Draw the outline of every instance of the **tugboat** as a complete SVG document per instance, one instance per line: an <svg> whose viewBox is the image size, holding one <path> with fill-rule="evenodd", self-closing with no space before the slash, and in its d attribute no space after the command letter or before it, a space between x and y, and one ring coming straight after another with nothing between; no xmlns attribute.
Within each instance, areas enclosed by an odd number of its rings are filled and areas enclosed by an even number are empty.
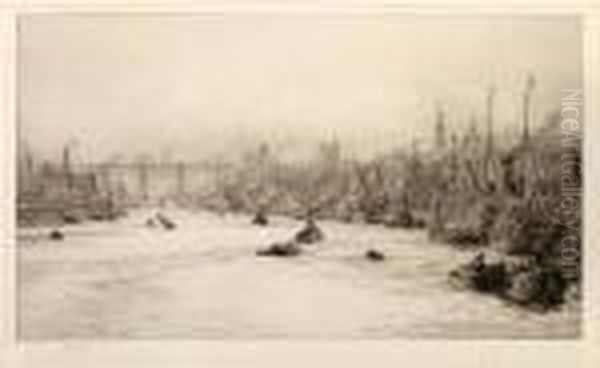
<svg viewBox="0 0 600 368"><path fill-rule="evenodd" d="M64 238L64 233L58 229L54 229L49 233L49 237L51 240L58 241L62 241Z"/></svg>
<svg viewBox="0 0 600 368"><path fill-rule="evenodd" d="M172 230L176 228L176 224L170 219L161 213L160 212L156 214L156 219L165 230Z"/></svg>
<svg viewBox="0 0 600 368"><path fill-rule="evenodd" d="M260 226L264 226L268 225L269 221L267 216L265 212L261 210L259 211L258 211L252 220L252 224L255 225Z"/></svg>
<svg viewBox="0 0 600 368"><path fill-rule="evenodd" d="M264 249L260 249L256 251L256 256L270 256L283 257L296 256L300 254L302 250L299 245L293 240L289 240L289 241L278 243L277 242Z"/></svg>
<svg viewBox="0 0 600 368"><path fill-rule="evenodd" d="M295 241L299 243L308 244L313 244L321 241L324 239L324 235L322 231L316 224L313 218L309 217L306 222L304 228L299 231L295 236Z"/></svg>
<svg viewBox="0 0 600 368"><path fill-rule="evenodd" d="M380 262L385 260L385 254L382 252L378 250L374 249L370 249L365 253L365 257L369 260L375 262Z"/></svg>

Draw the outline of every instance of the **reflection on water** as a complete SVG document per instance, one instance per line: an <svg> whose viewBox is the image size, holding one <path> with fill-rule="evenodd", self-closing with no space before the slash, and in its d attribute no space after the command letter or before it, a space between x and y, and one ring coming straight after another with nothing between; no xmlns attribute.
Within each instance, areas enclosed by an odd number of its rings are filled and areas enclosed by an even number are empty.
<svg viewBox="0 0 600 368"><path fill-rule="evenodd" d="M427 242L424 234L373 226L321 223L327 238L325 242L307 247L307 253L295 258L263 258L254 256L254 251L271 241L285 239L300 223L287 219L275 219L268 228L250 227L248 218L200 213L172 212L178 226L173 232L144 227L145 213L134 214L115 223L91 223L65 228L66 239L60 243L47 240L48 229L20 229L19 234L19 332L24 339L96 338L345 338L458 337L536 337L547 338L572 337L578 334L580 310L570 306L558 312L539 314L507 305L499 300L470 292L455 292L446 282L446 273L458 262L464 261L470 254ZM384 250L388 259L381 263L369 263L362 256L369 246Z"/></svg>

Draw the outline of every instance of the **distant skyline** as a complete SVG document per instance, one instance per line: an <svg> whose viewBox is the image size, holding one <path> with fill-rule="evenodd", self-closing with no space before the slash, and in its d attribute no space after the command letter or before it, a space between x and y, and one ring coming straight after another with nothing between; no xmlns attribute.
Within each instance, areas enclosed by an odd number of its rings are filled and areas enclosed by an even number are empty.
<svg viewBox="0 0 600 368"><path fill-rule="evenodd" d="M23 16L19 22L19 130L36 154L48 159L59 159L62 145L75 141L84 160L103 161L119 153L132 157L146 153L179 159L199 160L217 156L237 155L266 141L287 156L301 155L316 147L319 141L338 138L344 151L361 157L385 152L399 146L409 147L412 139L429 140L433 132L436 102L445 108L449 129L465 129L473 116L484 131L486 90L493 84L497 91L494 116L497 132L520 129L522 92L529 72L533 72L538 82L533 97L533 129L540 124L544 114L560 108L561 88L583 88L581 19L574 16L452 16L381 14L253 14L234 13L185 15L133 14L92 15L43 14Z"/></svg>

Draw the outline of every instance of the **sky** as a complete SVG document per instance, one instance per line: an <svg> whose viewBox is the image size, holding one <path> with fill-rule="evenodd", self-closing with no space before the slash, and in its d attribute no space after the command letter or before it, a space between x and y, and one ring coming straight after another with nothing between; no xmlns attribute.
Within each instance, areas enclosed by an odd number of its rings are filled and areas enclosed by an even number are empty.
<svg viewBox="0 0 600 368"><path fill-rule="evenodd" d="M238 154L266 141L283 155L303 155L324 140L337 139L348 156L367 156L410 145L413 139L426 144L431 141L436 103L446 111L449 129L464 130L472 118L484 128L486 89L493 84L497 90L494 117L497 131L513 131L519 128L522 107L520 101L527 74L533 72L537 80L532 103L533 125L540 125L545 113L560 108L561 88L582 88L582 37L578 17L546 16L359 14L212 13L196 14L53 14L24 15L19 21L18 108L19 134L37 155L56 160L64 143L74 145L81 160L100 162L121 156L128 160L145 154L164 158L201 160L221 155Z"/></svg>

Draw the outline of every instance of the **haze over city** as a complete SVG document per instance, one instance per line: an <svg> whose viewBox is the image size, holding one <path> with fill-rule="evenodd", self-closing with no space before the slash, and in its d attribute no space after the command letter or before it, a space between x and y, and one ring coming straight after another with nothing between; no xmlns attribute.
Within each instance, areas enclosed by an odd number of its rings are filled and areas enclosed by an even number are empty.
<svg viewBox="0 0 600 368"><path fill-rule="evenodd" d="M436 102L446 110L449 128L463 129L472 117L483 124L486 89L492 84L496 87L495 122L498 132L519 128L521 110L520 99L528 72L533 72L537 80L532 107L534 129L548 112L560 108L560 89L582 86L579 19L572 17L500 17L376 15L358 17L333 15L280 15L234 13L162 16L123 14L118 16L30 15L19 19L19 122L23 138L36 154L52 160L60 157L61 148L69 141L77 146L78 155L89 161L103 161L125 151L129 157L145 153L192 160L219 155L236 155L266 140L283 155L303 155L321 140L337 138L348 155L368 156L408 145L415 138L427 143L432 133Z"/></svg>

